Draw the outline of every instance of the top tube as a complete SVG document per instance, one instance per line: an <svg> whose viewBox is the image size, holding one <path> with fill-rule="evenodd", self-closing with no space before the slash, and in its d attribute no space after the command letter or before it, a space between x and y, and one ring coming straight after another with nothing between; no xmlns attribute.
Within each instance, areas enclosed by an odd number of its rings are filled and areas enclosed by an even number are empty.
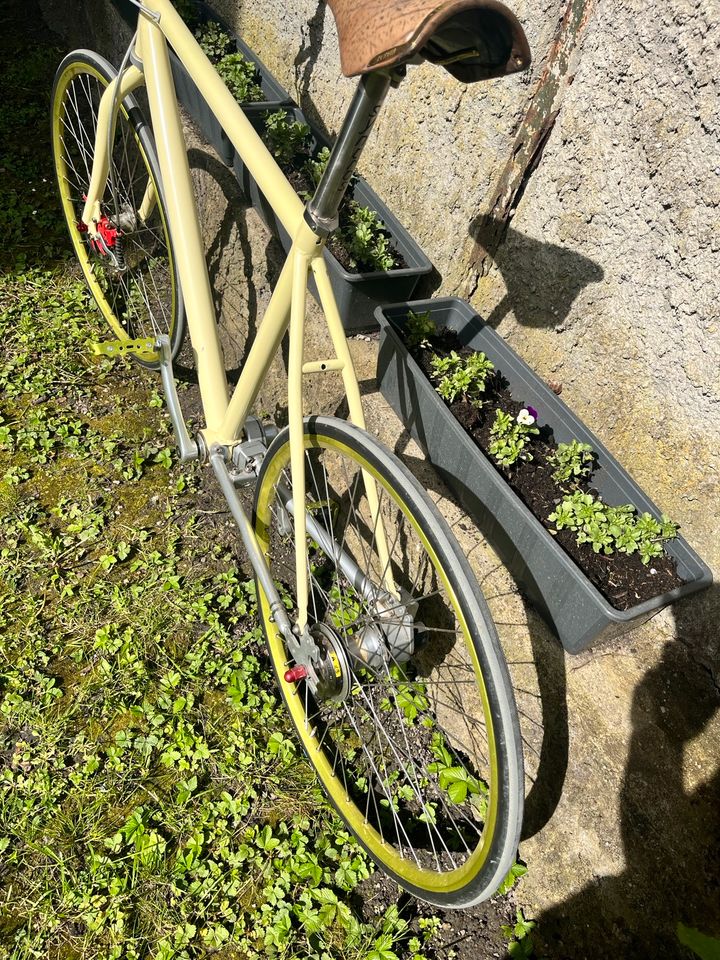
<svg viewBox="0 0 720 960"><path fill-rule="evenodd" d="M136 53L139 60L143 60L143 36L147 30L159 29L171 46L230 140L290 236L294 237L303 218L304 206L266 146L182 19L169 0L144 0L139 10L139 26Z"/></svg>

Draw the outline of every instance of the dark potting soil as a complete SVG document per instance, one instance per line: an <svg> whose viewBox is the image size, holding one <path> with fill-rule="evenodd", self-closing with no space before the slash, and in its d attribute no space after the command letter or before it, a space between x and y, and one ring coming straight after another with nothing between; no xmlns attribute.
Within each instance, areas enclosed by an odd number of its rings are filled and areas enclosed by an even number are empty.
<svg viewBox="0 0 720 960"><path fill-rule="evenodd" d="M355 274L363 272L374 272L378 269L371 264L363 261L354 261L350 255L337 231L329 236L326 243L327 248L346 272ZM305 171L293 164L280 166L296 192L300 197L313 194L315 187L312 180ZM402 269L408 266L402 254L392 245L392 254L394 262L393 269ZM350 200L347 196L340 209L339 217L341 226L347 218L347 211ZM384 230L387 239L393 240L390 231ZM303 156L303 162L307 157Z"/></svg>
<svg viewBox="0 0 720 960"><path fill-rule="evenodd" d="M553 523L547 519L565 494L552 478L553 467L547 462L555 447L552 430L546 425L532 441L532 461L519 462L508 468L499 466L489 454L490 433L497 407L514 417L524 407L510 393L500 371L496 369L486 382L485 401L480 410L464 400L446 404L454 416L514 491L591 581L615 608L623 611L678 587L684 582L677 572L674 560L665 553L644 566L638 554L616 553L610 556L594 552L589 544L578 545L573 530L555 531ZM432 382L431 356L435 353L445 354L454 350L462 356L469 356L474 351L462 345L454 331L444 330L432 339L431 349L417 348L410 351L425 375ZM591 477L578 483L577 488L597 496Z"/></svg>

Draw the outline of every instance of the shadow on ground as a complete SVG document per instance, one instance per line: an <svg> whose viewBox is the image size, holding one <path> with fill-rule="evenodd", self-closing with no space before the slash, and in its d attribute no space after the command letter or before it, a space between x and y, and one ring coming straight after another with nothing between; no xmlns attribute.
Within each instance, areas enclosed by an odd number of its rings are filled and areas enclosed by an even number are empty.
<svg viewBox="0 0 720 960"><path fill-rule="evenodd" d="M701 768L693 757L692 742L702 734L720 707L717 624L720 620L720 587L716 587L681 602L675 606L676 639L666 642L661 661L649 669L635 691L632 707L633 729L620 799L620 820L626 867L621 875L599 877L572 898L537 918L536 938L539 956L577 960L584 958L687 958L694 956L677 939L678 921L709 935L720 937L720 768Z"/></svg>

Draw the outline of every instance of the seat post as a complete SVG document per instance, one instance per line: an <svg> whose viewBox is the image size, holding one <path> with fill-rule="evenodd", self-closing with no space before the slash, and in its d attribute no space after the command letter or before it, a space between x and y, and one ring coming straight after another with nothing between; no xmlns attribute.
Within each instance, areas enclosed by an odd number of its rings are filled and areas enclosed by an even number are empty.
<svg viewBox="0 0 720 960"><path fill-rule="evenodd" d="M397 86L404 74L404 67L399 69L374 71L361 77L323 174L314 195L307 204L305 218L316 231L326 235L337 227L339 208L364 146L390 86Z"/></svg>

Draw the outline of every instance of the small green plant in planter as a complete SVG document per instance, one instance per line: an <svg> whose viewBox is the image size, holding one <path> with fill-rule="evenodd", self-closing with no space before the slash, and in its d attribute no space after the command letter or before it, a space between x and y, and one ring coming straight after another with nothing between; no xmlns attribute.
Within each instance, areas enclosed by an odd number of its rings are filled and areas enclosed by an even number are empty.
<svg viewBox="0 0 720 960"><path fill-rule="evenodd" d="M459 397L478 408L482 406L488 376L494 369L493 363L481 352L472 354L464 359L454 350L446 356L435 355L430 359L434 376L439 379L436 391L451 404Z"/></svg>
<svg viewBox="0 0 720 960"><path fill-rule="evenodd" d="M310 127L304 122L290 119L290 115L282 109L266 115L265 128L268 143L271 152L281 166L291 164L297 156L308 152L309 147Z"/></svg>
<svg viewBox="0 0 720 960"><path fill-rule="evenodd" d="M576 533L576 541L579 545L589 543L595 553L603 552L607 557L617 552L628 554L638 553L643 564L647 565L651 559L663 555L663 543L677 535L677 525L664 515L659 522L646 511L638 516L632 504L610 506L589 493L577 491L571 495L566 495L547 519L555 524L557 530L568 529Z"/></svg>
<svg viewBox="0 0 720 960"><path fill-rule="evenodd" d="M304 166L304 170L311 180L315 187L317 187L324 172L330 157L331 152L329 147L323 147L315 156L307 160Z"/></svg>
<svg viewBox="0 0 720 960"><path fill-rule="evenodd" d="M243 103L263 100L263 94L259 82L259 76L255 64L245 58L241 53L237 52L224 56L217 65L217 70L238 103Z"/></svg>
<svg viewBox="0 0 720 960"><path fill-rule="evenodd" d="M530 461L534 458L527 448L532 436L539 434L539 430L535 425L537 414L532 407L522 408L515 419L498 408L496 411L495 420L491 429L492 439L488 447L489 452L500 466L510 467L518 461Z"/></svg>
<svg viewBox="0 0 720 960"><path fill-rule="evenodd" d="M431 347L430 338L435 336L437 332L436 324L432 319L429 311L417 314L410 310L407 315L405 325L405 333L406 341L411 349L426 348Z"/></svg>
<svg viewBox="0 0 720 960"><path fill-rule="evenodd" d="M590 445L573 439L570 443L560 443L553 454L548 457L548 463L555 468L552 477L557 483L562 484L570 483L574 485L581 479L590 475L592 471L594 459L594 453Z"/></svg>
<svg viewBox="0 0 720 960"><path fill-rule="evenodd" d="M209 22L196 29L195 35L201 48L212 63L216 64L224 58L234 52L235 45L233 40L222 28L217 22Z"/></svg>
<svg viewBox="0 0 720 960"><path fill-rule="evenodd" d="M396 265L396 256L389 242L389 235L383 223L375 212L366 206L362 206L354 201L349 201L346 221L340 231L342 240L352 260L354 266L362 269L388 271Z"/></svg>

